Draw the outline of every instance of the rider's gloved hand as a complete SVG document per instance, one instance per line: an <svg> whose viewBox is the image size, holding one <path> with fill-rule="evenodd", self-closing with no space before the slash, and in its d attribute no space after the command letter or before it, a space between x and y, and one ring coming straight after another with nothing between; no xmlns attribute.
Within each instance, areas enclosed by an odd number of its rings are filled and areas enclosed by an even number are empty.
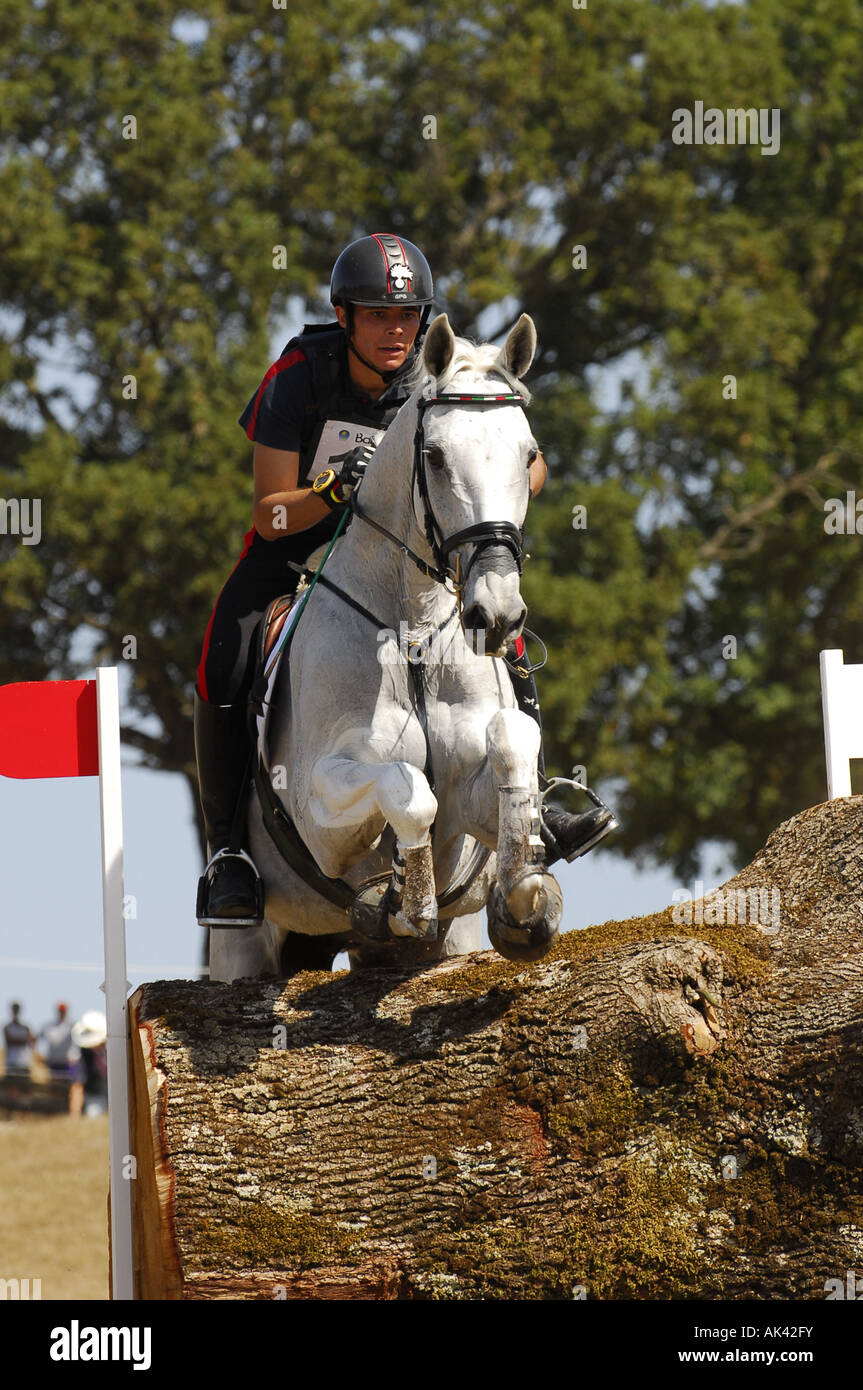
<svg viewBox="0 0 863 1390"><path fill-rule="evenodd" d="M337 474L337 480L335 486L336 494L343 497L346 502L354 488L358 487L365 473L367 465L374 452L374 448L367 445L357 445L345 455L337 456L331 459L331 465L342 464Z"/></svg>
<svg viewBox="0 0 863 1390"><path fill-rule="evenodd" d="M359 485L365 473L366 467L374 452L374 447L366 445L358 445L346 453L331 457L329 462L330 466L314 480L313 489L332 508L338 508L347 505L351 494Z"/></svg>

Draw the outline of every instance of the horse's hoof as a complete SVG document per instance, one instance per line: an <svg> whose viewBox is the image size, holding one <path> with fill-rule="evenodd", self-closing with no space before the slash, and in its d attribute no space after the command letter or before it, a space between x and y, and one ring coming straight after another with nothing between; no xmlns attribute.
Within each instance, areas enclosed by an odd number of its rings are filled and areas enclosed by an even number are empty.
<svg viewBox="0 0 863 1390"><path fill-rule="evenodd" d="M540 869L529 869L523 875L509 890L505 900L506 911L515 922L524 923L544 915L546 907L545 882L546 874Z"/></svg>
<svg viewBox="0 0 863 1390"><path fill-rule="evenodd" d="M403 916L400 911L394 911L386 880L363 885L358 892L351 907L350 917L353 930L360 939L373 945L394 945L408 940L426 943L437 941L438 936L438 917L419 919L415 922Z"/></svg>
<svg viewBox="0 0 863 1390"><path fill-rule="evenodd" d="M365 884L356 894L350 910L350 920L353 931L361 940L374 945L394 944L394 939L388 925L388 913L383 905L387 887L387 880Z"/></svg>
<svg viewBox="0 0 863 1390"><path fill-rule="evenodd" d="M489 936L494 949L505 958L512 961L530 963L543 959L556 939L562 914L562 895L558 884L551 874L543 874L543 886L545 903L543 914L531 920L518 922L509 913L498 885L494 884L487 908Z"/></svg>
<svg viewBox="0 0 863 1390"><path fill-rule="evenodd" d="M389 927L394 937L401 939L409 939L424 942L436 941L438 937L438 921L437 917L428 918L422 917L414 921L406 917L400 912L388 914Z"/></svg>

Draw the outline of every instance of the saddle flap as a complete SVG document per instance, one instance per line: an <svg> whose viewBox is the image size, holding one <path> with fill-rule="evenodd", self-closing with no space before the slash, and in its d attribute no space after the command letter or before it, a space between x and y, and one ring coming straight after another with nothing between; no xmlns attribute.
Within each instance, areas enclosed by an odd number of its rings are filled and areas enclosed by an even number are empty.
<svg viewBox="0 0 863 1390"><path fill-rule="evenodd" d="M272 601L264 616L262 624L262 639L260 651L261 662L265 665L274 648L293 602L293 595L285 595Z"/></svg>
<svg viewBox="0 0 863 1390"><path fill-rule="evenodd" d="M289 594L274 599L269 605L259 625L255 647L255 670L249 704L256 725L252 731L257 747L257 753L263 767L269 770L268 728L274 693L294 622L300 606L295 596Z"/></svg>

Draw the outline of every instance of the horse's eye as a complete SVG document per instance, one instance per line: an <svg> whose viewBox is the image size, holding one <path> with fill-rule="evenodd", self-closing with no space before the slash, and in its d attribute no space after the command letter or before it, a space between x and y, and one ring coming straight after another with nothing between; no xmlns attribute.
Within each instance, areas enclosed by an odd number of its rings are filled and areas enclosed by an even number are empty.
<svg viewBox="0 0 863 1390"><path fill-rule="evenodd" d="M430 445L425 450L426 459L430 467L436 470L443 469L445 461L442 449L438 446Z"/></svg>

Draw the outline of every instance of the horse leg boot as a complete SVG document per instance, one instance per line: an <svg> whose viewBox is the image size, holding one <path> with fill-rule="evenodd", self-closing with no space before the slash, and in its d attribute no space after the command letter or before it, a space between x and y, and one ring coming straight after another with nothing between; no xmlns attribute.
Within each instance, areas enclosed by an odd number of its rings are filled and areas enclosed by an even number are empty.
<svg viewBox="0 0 863 1390"><path fill-rule="evenodd" d="M562 914L562 897L556 880L546 869L544 844L540 836L540 797L537 772L540 738L536 722L517 710L500 710L489 723L486 737L488 761L498 791L497 878L487 904L489 932L493 947L510 960L536 961L545 955L556 937Z"/></svg>
<svg viewBox="0 0 863 1390"><path fill-rule="evenodd" d="M323 789L325 768L328 778L339 777L343 796L346 789L352 794L357 790L358 779L364 779L367 785L366 810L373 807L392 828L395 838L391 872L388 885L381 879L374 880L359 890L351 911L352 927L363 940L377 944L407 937L423 943L435 943L438 936L438 913L430 828L437 812L437 802L423 773L405 762L379 765L348 764L343 760L328 758L320 764L314 784L315 790Z"/></svg>
<svg viewBox="0 0 863 1390"><path fill-rule="evenodd" d="M557 802L540 805L540 821L539 832L546 851L546 867L550 866L562 859L570 861L586 853L617 827L618 823L612 811L601 803L589 789L581 787L596 804L592 810L573 815ZM521 638L508 657L507 663L519 710L534 719L542 733L542 723L537 691L523 641ZM545 791L549 785L546 780L542 746L540 742L538 765L541 788ZM567 779L553 779L552 785L581 786Z"/></svg>
<svg viewBox="0 0 863 1390"><path fill-rule="evenodd" d="M239 831L247 789L250 750L247 733L245 705L216 705L203 700L196 689L194 703L194 732L200 796L210 857L198 887L197 917L200 925L223 926L257 926L263 919L262 885L252 860L241 846ZM234 841L235 821L238 835Z"/></svg>

